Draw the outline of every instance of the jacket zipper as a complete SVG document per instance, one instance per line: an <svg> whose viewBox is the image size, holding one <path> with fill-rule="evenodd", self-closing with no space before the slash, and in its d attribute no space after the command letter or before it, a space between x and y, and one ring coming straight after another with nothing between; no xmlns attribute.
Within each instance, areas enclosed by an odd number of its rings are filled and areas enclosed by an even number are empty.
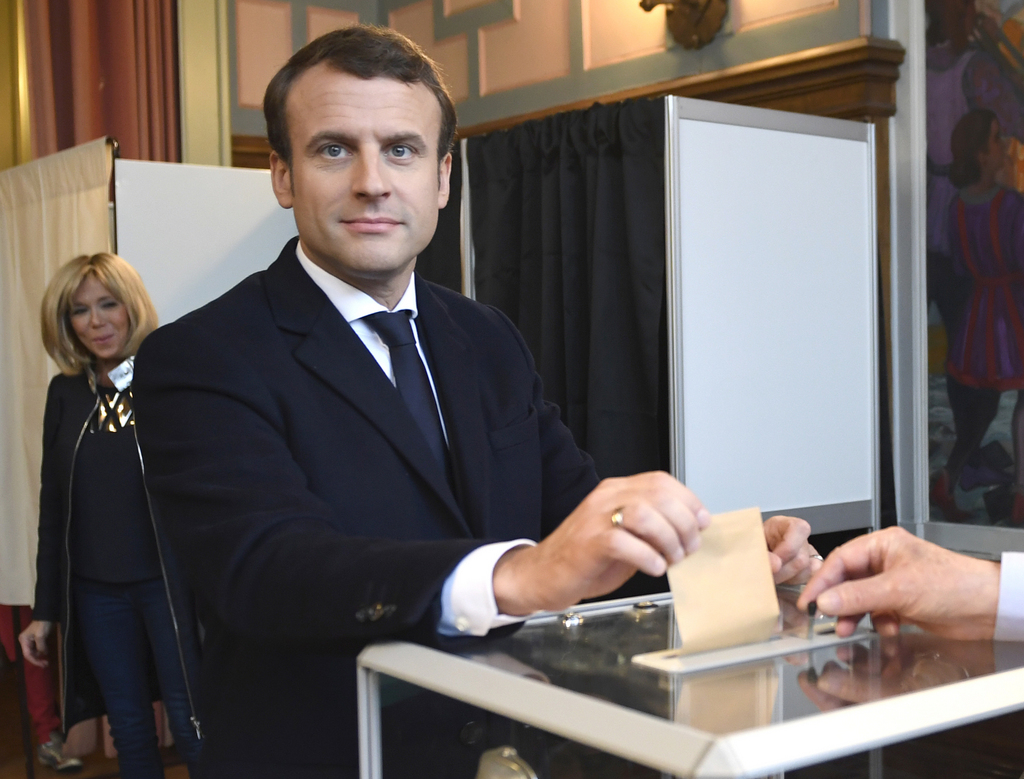
<svg viewBox="0 0 1024 779"><path fill-rule="evenodd" d="M196 733L197 739L202 740L204 736L201 729L201 724L197 715L181 642L179 625L171 593L163 554L152 504L151 496L145 481L145 468L144 461L137 435L138 419L136 414L133 429L140 467L142 471L147 504L160 564L162 577L176 639L176 645L190 708L190 720Z"/></svg>
<svg viewBox="0 0 1024 779"><path fill-rule="evenodd" d="M98 394L93 408L87 416L77 438L71 461L68 492L68 513L65 531L65 548L66 576L65 601L68 611L67 624L62 636L64 662L63 667L63 681L61 693L61 718L63 732L67 734L66 707L66 696L68 677L68 642L71 629L71 615L72 611L71 588L70 526L72 511L72 492L74 477L74 468L81 442L92 418L99 408L100 400ZM161 573L176 639L176 646L190 708L190 720L196 732L197 738L201 740L203 736L200 722L197 716L181 643L179 626L171 594L163 555L152 507L152 503L148 488L145 484L145 467L137 436L137 419L132 428L143 476L146 499L161 569Z"/></svg>
<svg viewBox="0 0 1024 779"><path fill-rule="evenodd" d="M61 697L61 721L63 733L67 735L66 708L66 696L68 677L68 643L71 627L72 610L71 589L70 527L72 512L72 494L75 464L81 442L92 418L99 408L100 400L98 394L93 408L87 416L78 435L71 460L67 497L68 503L67 517L65 528L65 566L66 570L65 591L65 603L67 610L67 623L62 633L63 655L63 665Z"/></svg>

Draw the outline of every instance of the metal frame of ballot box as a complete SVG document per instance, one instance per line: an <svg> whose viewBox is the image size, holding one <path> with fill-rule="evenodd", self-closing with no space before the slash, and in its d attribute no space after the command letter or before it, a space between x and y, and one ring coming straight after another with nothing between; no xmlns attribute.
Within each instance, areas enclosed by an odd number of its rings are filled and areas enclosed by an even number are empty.
<svg viewBox="0 0 1024 779"><path fill-rule="evenodd" d="M850 755L989 718L1024 708L1024 666L867 702L735 732L716 734L572 690L482 661L480 657L465 657L409 643L389 642L368 646L357 659L361 779L382 779L381 675L398 679L633 762L679 777L761 777ZM639 605L636 598L577 607L571 614L581 622L599 615L616 615ZM523 629L548 625L547 631L560 629L566 615L541 615L528 621ZM722 668L736 663L735 649L721 651ZM658 608L670 608L670 595L651 599ZM863 632L860 640L878 641L876 634ZM834 636L821 636L822 643L837 643Z"/></svg>

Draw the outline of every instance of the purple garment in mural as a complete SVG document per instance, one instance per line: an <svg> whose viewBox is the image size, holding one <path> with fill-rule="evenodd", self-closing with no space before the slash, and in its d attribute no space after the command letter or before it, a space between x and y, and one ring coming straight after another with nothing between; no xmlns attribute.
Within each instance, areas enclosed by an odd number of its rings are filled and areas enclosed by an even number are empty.
<svg viewBox="0 0 1024 779"><path fill-rule="evenodd" d="M947 368L948 373L964 385L1002 390L1024 389L1024 198L1017 191L995 188L988 197L978 199L956 198L949 210L950 244L956 273L973 278L974 291L951 340Z"/></svg>
<svg viewBox="0 0 1024 779"><path fill-rule="evenodd" d="M948 240L950 229L947 219L958 192L948 178L949 166L952 161L951 136L956 123L970 110L981 108L992 110L996 115L1003 133L1024 142L1024 103L1013 85L990 55L972 46L958 53L954 51L950 43L946 42L928 49L926 57L927 140L928 175L927 190L927 250L950 254Z"/></svg>

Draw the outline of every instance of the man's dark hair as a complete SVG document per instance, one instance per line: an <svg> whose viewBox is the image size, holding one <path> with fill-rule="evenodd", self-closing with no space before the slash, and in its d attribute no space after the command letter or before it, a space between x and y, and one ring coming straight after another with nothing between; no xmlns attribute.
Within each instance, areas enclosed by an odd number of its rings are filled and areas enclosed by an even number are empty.
<svg viewBox="0 0 1024 779"><path fill-rule="evenodd" d="M440 76L438 66L411 40L389 28L367 25L355 25L325 34L298 50L275 75L267 87L264 99L264 109L269 145L291 168L292 156L286 113L286 101L292 85L301 74L323 62L334 70L368 80L377 77L389 78L408 84L422 83L434 94L441 108L441 125L438 142L438 161L453 149L457 120L453 102Z"/></svg>

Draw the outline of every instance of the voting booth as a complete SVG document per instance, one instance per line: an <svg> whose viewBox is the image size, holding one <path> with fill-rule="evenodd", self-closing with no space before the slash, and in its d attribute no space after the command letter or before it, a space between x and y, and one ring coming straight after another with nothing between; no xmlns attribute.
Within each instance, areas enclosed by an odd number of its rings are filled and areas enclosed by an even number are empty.
<svg viewBox="0 0 1024 779"><path fill-rule="evenodd" d="M671 96L666 99L666 274L673 471L716 513L757 505L766 513L797 515L810 521L814 533L878 527L878 332L873 125Z"/></svg>
<svg viewBox="0 0 1024 779"><path fill-rule="evenodd" d="M213 300L252 273L265 269L275 258L287 240L298 234L291 211L280 208L272 190L269 171L116 159L114 165L117 252L138 270L156 307L161 324L165 324Z"/></svg>

